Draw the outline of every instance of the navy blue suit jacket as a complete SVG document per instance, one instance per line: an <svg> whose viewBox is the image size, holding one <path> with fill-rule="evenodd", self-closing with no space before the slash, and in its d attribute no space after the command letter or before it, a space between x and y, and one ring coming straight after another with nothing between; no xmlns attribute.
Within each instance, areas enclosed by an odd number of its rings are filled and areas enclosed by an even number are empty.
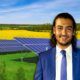
<svg viewBox="0 0 80 80"><path fill-rule="evenodd" d="M55 47L47 51L40 53L39 57L39 61L38 62L36 71L35 75L34 80L55 80L56 73L55 69L56 71L55 67L56 69L55 64L55 60L56 52L56 48ZM72 50L72 58L73 72L73 80L80 80L80 50L79 50L75 48L75 49Z"/></svg>

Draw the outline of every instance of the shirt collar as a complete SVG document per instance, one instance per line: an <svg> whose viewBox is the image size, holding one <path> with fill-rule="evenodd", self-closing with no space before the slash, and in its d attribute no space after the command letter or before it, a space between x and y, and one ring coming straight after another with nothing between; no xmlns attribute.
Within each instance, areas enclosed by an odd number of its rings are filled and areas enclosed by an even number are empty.
<svg viewBox="0 0 80 80"><path fill-rule="evenodd" d="M65 49L64 50L66 51L66 55L71 56L72 52L72 45L70 45ZM60 53L61 49L62 50L57 44L56 47L56 52L59 53ZM58 53L57 55L59 55Z"/></svg>
<svg viewBox="0 0 80 80"><path fill-rule="evenodd" d="M72 49L72 45L70 45L65 49L64 49L69 57L70 55L71 57Z"/></svg>

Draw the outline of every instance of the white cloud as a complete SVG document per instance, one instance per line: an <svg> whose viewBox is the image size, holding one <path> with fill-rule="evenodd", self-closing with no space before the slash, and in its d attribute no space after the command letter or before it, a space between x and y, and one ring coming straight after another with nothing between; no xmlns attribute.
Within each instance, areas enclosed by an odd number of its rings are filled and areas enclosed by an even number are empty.
<svg viewBox="0 0 80 80"><path fill-rule="evenodd" d="M29 11L33 11L34 12L34 11L39 11L40 12L40 11L46 11L46 10L49 10L52 9L55 10L59 8L59 9L69 8L69 7L72 8L72 7L76 7L79 4L80 1L77 2L77 0L75 0L73 1L73 0L67 0L67 1L65 1L63 0L61 1L61 0L55 0L55 1L54 0L49 2L43 2L43 3L34 3L30 5L26 5L22 7L22 6L20 7L11 8L11 9L0 9L0 13L7 13L8 12L9 13L10 12L11 13L12 12L13 13L13 12L18 12L18 11L28 11L29 10ZM76 2L77 2L77 3ZM71 3L71 4L70 4Z"/></svg>
<svg viewBox="0 0 80 80"><path fill-rule="evenodd" d="M76 15L79 15L80 13L80 11L78 7L76 11L76 13L75 10L74 9L79 6L79 2L80 2L79 0L73 0L75 1L71 0L65 0L67 1L61 0L63 1L59 0L55 0L46 2L41 3L41 2L30 4L32 5L26 5L22 7L11 8L9 9L3 9L5 10L0 9L0 15L1 13L0 18L0 22L2 22L6 23L4 22L8 23L6 22L10 23L8 22L12 23L10 22L15 23L45 23L52 22L52 20L56 14L60 13L58 12L62 12L66 11L71 13L75 16ZM74 15L74 11L75 13Z"/></svg>

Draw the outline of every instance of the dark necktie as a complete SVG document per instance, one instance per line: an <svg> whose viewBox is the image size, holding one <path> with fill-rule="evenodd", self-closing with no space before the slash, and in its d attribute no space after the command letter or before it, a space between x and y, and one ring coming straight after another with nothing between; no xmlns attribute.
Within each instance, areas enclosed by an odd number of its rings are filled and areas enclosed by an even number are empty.
<svg viewBox="0 0 80 80"><path fill-rule="evenodd" d="M66 55L66 51L65 50L61 50L62 57L61 64L61 79L59 80L67 80L67 64Z"/></svg>

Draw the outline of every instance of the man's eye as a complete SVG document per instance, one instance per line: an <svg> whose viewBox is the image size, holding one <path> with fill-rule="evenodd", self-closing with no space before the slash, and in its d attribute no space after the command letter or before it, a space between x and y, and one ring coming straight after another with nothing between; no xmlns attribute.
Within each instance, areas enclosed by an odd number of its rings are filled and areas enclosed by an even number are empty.
<svg viewBox="0 0 80 80"><path fill-rule="evenodd" d="M71 28L66 29L71 31L73 29Z"/></svg>
<svg viewBox="0 0 80 80"><path fill-rule="evenodd" d="M62 28L61 27L57 28L61 30Z"/></svg>

